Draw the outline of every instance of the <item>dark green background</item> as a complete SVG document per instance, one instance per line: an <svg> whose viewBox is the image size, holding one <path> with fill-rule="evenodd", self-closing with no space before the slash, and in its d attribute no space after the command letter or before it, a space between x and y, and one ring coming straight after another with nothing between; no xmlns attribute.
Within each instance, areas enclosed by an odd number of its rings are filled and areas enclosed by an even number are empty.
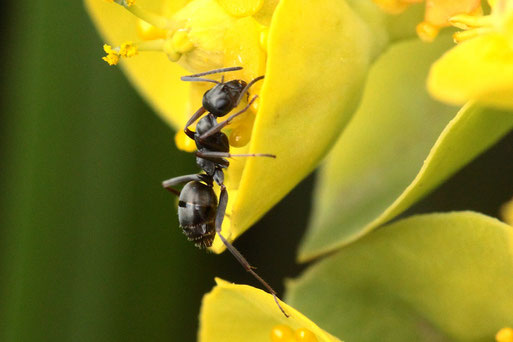
<svg viewBox="0 0 513 342"><path fill-rule="evenodd" d="M194 341L197 328L197 316L202 295L212 288L214 275L236 282L257 285L228 254L217 256L200 251L187 241L178 228L174 197L160 188L162 179L197 171L191 155L177 151L172 143L173 132L160 121L129 86L120 71L101 61L102 43L91 24L80 1L69 1L6 1L2 14L2 52L1 59L2 82L0 127L0 341ZM236 244L272 285L282 291L282 278L296 274L299 268L293 264L295 249L306 224L313 180L311 176ZM474 209L496 216L498 206L513 195L513 138L512 134L407 213L457 209Z"/></svg>

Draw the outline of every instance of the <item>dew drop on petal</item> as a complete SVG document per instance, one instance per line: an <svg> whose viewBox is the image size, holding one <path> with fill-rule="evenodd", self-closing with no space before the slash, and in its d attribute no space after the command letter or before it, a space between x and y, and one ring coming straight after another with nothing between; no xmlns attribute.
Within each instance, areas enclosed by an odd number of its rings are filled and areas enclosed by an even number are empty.
<svg viewBox="0 0 513 342"><path fill-rule="evenodd" d="M274 342L292 342L296 339L294 339L294 334L293 330L289 327L285 325L276 325L271 331L271 341Z"/></svg>

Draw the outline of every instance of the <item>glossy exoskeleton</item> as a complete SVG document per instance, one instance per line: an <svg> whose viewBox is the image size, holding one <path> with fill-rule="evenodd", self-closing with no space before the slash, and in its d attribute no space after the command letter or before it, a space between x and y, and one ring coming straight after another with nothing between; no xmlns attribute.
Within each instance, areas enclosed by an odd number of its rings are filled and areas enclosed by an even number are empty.
<svg viewBox="0 0 513 342"><path fill-rule="evenodd" d="M176 177L163 182L163 187L179 196L178 209L179 223L188 239L200 248L206 248L212 246L216 233L226 247L242 265L250 273L272 294L280 310L288 317L279 303L274 290L256 273L248 262L232 244L226 240L221 233L221 229L225 214L228 198L228 193L224 184L224 169L229 166L229 161L225 158L236 157L276 157L270 154L229 154L230 148L228 138L221 130L237 116L247 111L258 96L253 97L244 108L232 115L225 121L218 123L216 118L224 116L237 106L252 85L264 76L256 78L248 84L241 80L235 80L224 83L222 78L221 82L199 77L211 74L243 69L239 67L234 67L215 70L199 74L182 77L183 81L202 81L216 83L214 87L204 94L202 107L195 113L187 123L184 130L187 135L195 141L197 147L196 156L196 162L204 173ZM208 114L199 120L196 126L196 131L192 131L188 128L208 110ZM215 182L220 186L219 202L213 187ZM182 190L176 190L173 186L186 183Z"/></svg>

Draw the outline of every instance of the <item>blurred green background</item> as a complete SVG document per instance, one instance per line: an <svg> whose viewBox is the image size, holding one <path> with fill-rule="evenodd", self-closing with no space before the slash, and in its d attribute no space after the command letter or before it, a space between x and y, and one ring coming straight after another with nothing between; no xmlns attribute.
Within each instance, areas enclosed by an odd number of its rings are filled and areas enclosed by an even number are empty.
<svg viewBox="0 0 513 342"><path fill-rule="evenodd" d="M194 341L196 335L198 314L202 295L213 287L215 275L234 282L257 285L228 253L218 256L200 251L185 239L178 227L174 197L159 187L163 179L198 171L190 154L177 151L172 142L173 132L158 119L128 84L119 70L102 62L102 42L90 22L80 1L6 1L2 15L3 51L1 58L2 81L0 127L0 341ZM313 175L299 186L255 227L235 244L259 270L261 275L281 292L283 278L294 276L301 268L294 264L295 249L306 226L313 181ZM513 135L512 134L406 213L472 209L497 217L499 206L513 195Z"/></svg>

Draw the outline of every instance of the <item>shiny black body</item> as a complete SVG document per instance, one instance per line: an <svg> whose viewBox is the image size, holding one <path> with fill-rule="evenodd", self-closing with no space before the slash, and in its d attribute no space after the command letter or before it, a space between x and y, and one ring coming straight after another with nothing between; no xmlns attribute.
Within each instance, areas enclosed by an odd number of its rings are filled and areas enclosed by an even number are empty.
<svg viewBox="0 0 513 342"><path fill-rule="evenodd" d="M184 234L199 248L206 248L212 246L216 233L226 247L249 273L264 285L273 296L276 303L285 316L289 317L279 303L275 292L252 268L248 262L232 244L225 239L221 233L222 226L228 201L228 193L224 184L224 169L230 165L226 158L260 156L276 158L272 154L241 154L235 155L229 153L230 148L228 138L221 130L236 117L244 113L256 99L256 94L243 109L232 115L225 121L218 123L216 118L226 115L237 106L252 84L264 78L263 76L257 77L248 84L241 80L235 80L224 83L222 78L221 82L209 79L200 78L200 76L243 69L239 67L234 67L215 70L199 74L182 77L183 81L199 81L217 83L214 87L204 94L202 107L194 113L185 126L184 131L188 137L194 140L197 148L196 155L196 163L205 173L176 177L163 182L163 187L179 196L178 211L179 222ZM220 188L219 201L213 189L214 182L218 184ZM174 189L173 186L186 183L181 191ZM188 128L199 119L194 132ZM199 118L208 111L204 118Z"/></svg>
<svg viewBox="0 0 513 342"><path fill-rule="evenodd" d="M206 248L211 246L215 236L215 219L218 205L217 196L211 187L199 181L191 181L184 186L180 194L178 205L178 212L179 222L184 234L187 236L188 240L193 242L198 248Z"/></svg>
<svg viewBox="0 0 513 342"><path fill-rule="evenodd" d="M228 153L230 149L228 137L222 132L217 132L209 136L203 140L201 140L201 136L218 124L214 116L209 114L199 120L196 127L196 132L194 132L193 137L197 147L197 150L200 154L196 156L196 163L206 174L214 178L215 182L220 185L224 183L224 176L223 169L228 167L229 163L227 159L216 157L203 157L199 156L212 151L217 152Z"/></svg>
<svg viewBox="0 0 513 342"><path fill-rule="evenodd" d="M218 84L204 94L202 103L204 108L210 113L217 117L221 117L226 115L234 108L234 104L238 104L239 98L247 84L241 80L233 80L228 82Z"/></svg>

